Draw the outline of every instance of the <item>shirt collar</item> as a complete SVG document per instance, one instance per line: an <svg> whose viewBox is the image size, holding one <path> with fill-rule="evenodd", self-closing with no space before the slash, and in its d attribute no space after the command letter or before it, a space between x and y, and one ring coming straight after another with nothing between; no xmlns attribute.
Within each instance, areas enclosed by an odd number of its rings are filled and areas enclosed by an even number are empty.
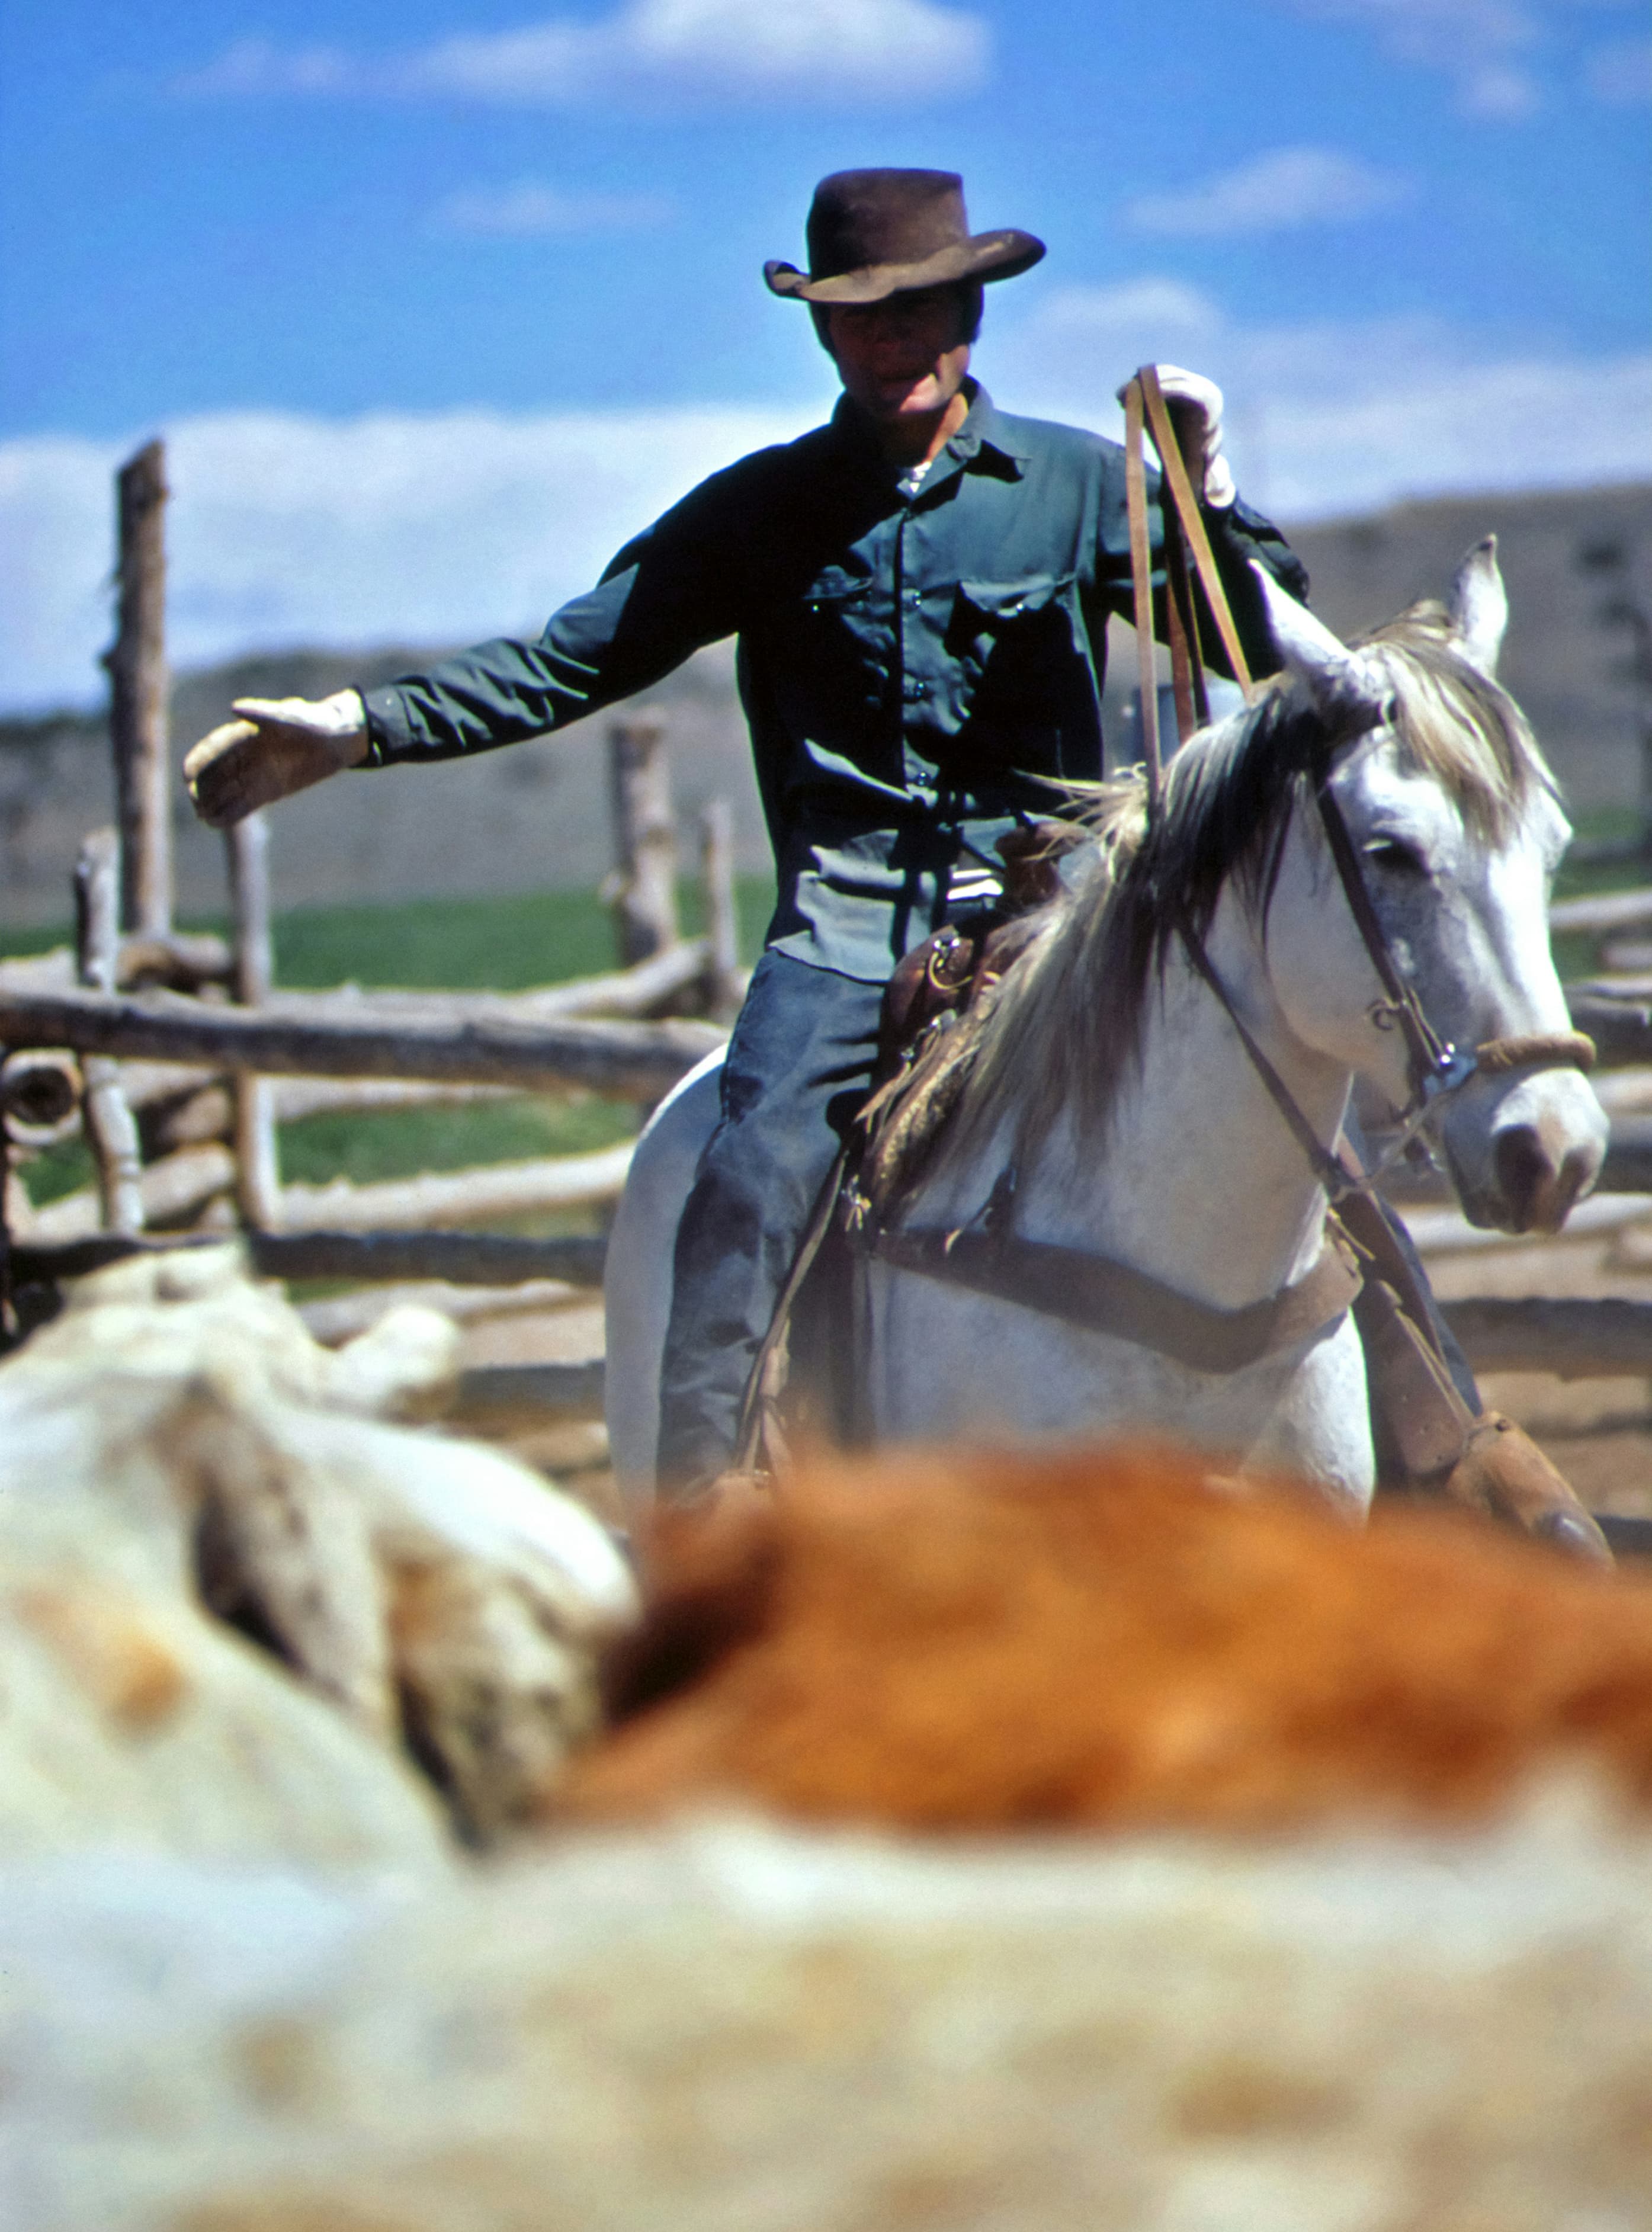
<svg viewBox="0 0 1652 2232"><path fill-rule="evenodd" d="M926 490L944 477L949 466L962 470L981 463L1020 479L1029 453L980 383L967 376L963 389L970 403L966 418L930 465L923 483ZM878 445L871 424L847 395L840 396L832 415L832 426L839 438L851 443L886 472L891 472Z"/></svg>
<svg viewBox="0 0 1652 2232"><path fill-rule="evenodd" d="M989 451L994 459L1010 469L1011 477L1020 477L1029 452L1013 433L1008 421L997 410L987 391L976 381L967 379L964 390L970 397L970 407L963 423L947 445L947 450L965 462L975 460L983 451Z"/></svg>

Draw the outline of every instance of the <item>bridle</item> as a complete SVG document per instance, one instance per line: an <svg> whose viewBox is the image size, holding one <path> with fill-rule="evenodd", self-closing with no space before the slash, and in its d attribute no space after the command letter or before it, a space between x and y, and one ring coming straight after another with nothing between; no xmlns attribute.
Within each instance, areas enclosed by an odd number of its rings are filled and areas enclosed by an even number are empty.
<svg viewBox="0 0 1652 2232"><path fill-rule="evenodd" d="M1263 1086L1299 1142L1333 1204L1352 1192L1367 1192L1403 1156L1442 1102L1479 1076L1570 1066L1587 1074L1597 1061L1593 1040L1577 1031L1502 1036L1462 1051L1435 1030L1413 986L1402 974L1371 899L1331 778L1329 757L1309 774L1312 795L1344 895L1383 990L1366 1012L1375 1028L1401 1031L1406 1044L1409 1096L1380 1158L1370 1168L1355 1167L1337 1147L1326 1147L1239 1012L1186 911L1176 927L1189 963L1226 1010ZM1150 832L1163 814L1163 780L1153 652L1151 567L1147 518L1143 437L1150 429L1163 467L1161 509L1165 577L1166 633L1182 736L1209 714L1189 554L1234 677L1249 698L1254 687L1154 366L1140 368L1125 390L1127 490Z"/></svg>

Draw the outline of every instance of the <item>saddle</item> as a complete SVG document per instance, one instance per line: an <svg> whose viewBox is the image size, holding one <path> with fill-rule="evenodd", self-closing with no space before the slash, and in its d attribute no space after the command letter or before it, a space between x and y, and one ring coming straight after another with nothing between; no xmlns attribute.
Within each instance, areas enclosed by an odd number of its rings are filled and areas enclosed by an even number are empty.
<svg viewBox="0 0 1652 2232"><path fill-rule="evenodd" d="M1060 859L1085 841L1085 832L1072 824L1045 820L1007 833L994 847L1004 863L1002 898L994 907L940 929L901 961L885 989L872 1090L858 1119L860 1138L846 1181L863 1208L880 1224L891 1216L899 1199L915 1188L968 1080L983 1024L994 1007L1001 981L1035 935L1034 912L1058 894Z"/></svg>

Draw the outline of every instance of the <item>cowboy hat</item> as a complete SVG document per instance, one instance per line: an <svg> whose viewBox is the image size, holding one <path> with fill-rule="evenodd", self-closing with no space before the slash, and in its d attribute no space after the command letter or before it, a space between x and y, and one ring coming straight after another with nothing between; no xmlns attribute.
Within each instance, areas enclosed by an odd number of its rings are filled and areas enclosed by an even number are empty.
<svg viewBox="0 0 1652 2232"><path fill-rule="evenodd" d="M820 181L806 226L810 266L807 275L784 261L768 261L764 267L765 280L774 294L823 305L873 303L896 293L967 280L989 281L1017 276L1045 255L1045 243L1028 233L1013 229L969 234L960 176L956 173L918 169L872 169L838 172Z"/></svg>

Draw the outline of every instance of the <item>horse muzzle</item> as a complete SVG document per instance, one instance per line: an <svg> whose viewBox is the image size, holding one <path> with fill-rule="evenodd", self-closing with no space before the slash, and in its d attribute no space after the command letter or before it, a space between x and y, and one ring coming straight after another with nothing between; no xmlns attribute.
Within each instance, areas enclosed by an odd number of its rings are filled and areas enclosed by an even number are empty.
<svg viewBox="0 0 1652 2232"><path fill-rule="evenodd" d="M1459 1197L1470 1223L1516 1233L1558 1231L1576 1203L1590 1191L1600 1172L1608 1139L1608 1121L1585 1078L1572 1069L1547 1069L1514 1080L1487 1080L1480 1089L1471 1088L1446 1117L1442 1139Z"/></svg>

